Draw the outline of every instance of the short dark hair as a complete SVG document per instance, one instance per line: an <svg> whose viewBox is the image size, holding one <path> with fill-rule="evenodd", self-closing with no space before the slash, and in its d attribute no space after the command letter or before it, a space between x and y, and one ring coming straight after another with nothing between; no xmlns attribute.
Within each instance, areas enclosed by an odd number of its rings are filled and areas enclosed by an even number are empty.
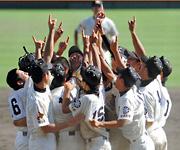
<svg viewBox="0 0 180 150"><path fill-rule="evenodd" d="M49 71L51 68L52 70L52 65L51 64L47 64L43 59L38 59L32 67L32 75L31 76L33 81L37 84L42 81L43 77L43 75Z"/></svg>
<svg viewBox="0 0 180 150"><path fill-rule="evenodd" d="M21 79L19 78L17 72L16 74L17 68L15 68L11 70L7 73L6 81L9 86L10 87L15 90L17 90L21 88L23 86L18 85L17 82L18 81Z"/></svg>
<svg viewBox="0 0 180 150"><path fill-rule="evenodd" d="M156 56L150 57L148 58L147 56L143 56L142 58L141 56L141 59L146 65L148 72L148 74L149 78L154 79L156 78L158 74L160 74L163 68L161 60Z"/></svg>
<svg viewBox="0 0 180 150"><path fill-rule="evenodd" d="M166 57L162 56L161 55L160 59L162 63L163 69L162 68L163 74L163 76L164 78L169 76L171 74L172 70L172 66L170 62Z"/></svg>
<svg viewBox="0 0 180 150"><path fill-rule="evenodd" d="M119 70L118 71L118 76L122 77L124 81L125 86L128 87L132 87L135 83L136 85L137 81L141 79L139 75L135 70L133 67L129 67Z"/></svg>

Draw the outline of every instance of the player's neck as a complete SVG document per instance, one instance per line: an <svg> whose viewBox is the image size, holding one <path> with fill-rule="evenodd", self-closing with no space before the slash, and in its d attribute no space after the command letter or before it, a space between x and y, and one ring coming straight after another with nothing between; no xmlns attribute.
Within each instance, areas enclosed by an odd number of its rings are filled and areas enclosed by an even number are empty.
<svg viewBox="0 0 180 150"><path fill-rule="evenodd" d="M34 84L34 90L38 92L41 92L42 93L46 91L46 85L41 83L37 84Z"/></svg>

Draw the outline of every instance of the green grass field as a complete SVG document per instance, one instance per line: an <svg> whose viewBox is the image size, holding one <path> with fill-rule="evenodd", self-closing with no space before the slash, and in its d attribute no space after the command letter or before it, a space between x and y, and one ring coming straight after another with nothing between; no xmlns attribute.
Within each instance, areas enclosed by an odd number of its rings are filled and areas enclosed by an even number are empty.
<svg viewBox="0 0 180 150"><path fill-rule="evenodd" d="M64 33L61 39L64 40L69 34L70 40L68 48L74 43L74 37L73 39L74 30L80 21L88 16L92 15L91 10L76 10L68 9L64 10L60 9L38 10L25 10L5 9L0 11L0 53L0 71L1 75L0 82L0 87L7 87L5 79L6 77L7 71L14 67L17 67L18 58L24 54L22 46L26 46L29 51L33 52L35 48L32 39L32 34L39 39L43 39L47 35L48 31L48 25L47 23L49 14L58 19L58 23L63 20L63 25ZM162 55L166 56L170 60L173 65L173 72L168 81L168 86L173 87L179 87L180 79L180 72L178 67L180 66L180 54L179 50L180 42L180 9L119 9L113 10L107 9L105 14L115 22L117 27L120 34L119 41L120 44L128 48L133 50L133 48L128 28L128 24L127 22L132 16L136 16L137 20L137 32L146 49L148 55L152 56L153 55L161 56Z"/></svg>

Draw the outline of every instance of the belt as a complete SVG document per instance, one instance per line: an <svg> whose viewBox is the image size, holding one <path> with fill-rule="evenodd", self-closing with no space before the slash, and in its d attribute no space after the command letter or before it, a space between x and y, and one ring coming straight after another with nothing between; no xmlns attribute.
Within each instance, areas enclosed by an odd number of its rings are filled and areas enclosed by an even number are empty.
<svg viewBox="0 0 180 150"><path fill-rule="evenodd" d="M86 140L88 143L92 142L92 141L97 139L98 138L102 138L103 140L107 140L108 138L104 136L97 136L99 137L94 137L86 139Z"/></svg>
<svg viewBox="0 0 180 150"><path fill-rule="evenodd" d="M75 136L75 131L68 131L68 135L71 136Z"/></svg>
<svg viewBox="0 0 180 150"><path fill-rule="evenodd" d="M22 131L22 135L25 136L29 135L28 134L28 132L26 131Z"/></svg>

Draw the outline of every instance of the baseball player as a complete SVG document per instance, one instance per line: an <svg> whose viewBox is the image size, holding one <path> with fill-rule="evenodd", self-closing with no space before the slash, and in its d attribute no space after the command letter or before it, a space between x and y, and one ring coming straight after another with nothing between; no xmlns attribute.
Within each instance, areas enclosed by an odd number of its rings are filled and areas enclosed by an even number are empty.
<svg viewBox="0 0 180 150"><path fill-rule="evenodd" d="M162 115L160 123L162 127L164 127L166 123L166 121L169 116L171 110L172 104L171 99L169 95L168 91L165 85L165 81L166 82L169 75L171 74L172 70L172 66L169 60L163 56L161 57L160 58L160 59L162 63L163 67L161 75L161 80L162 84L161 89L162 95L164 99L163 103L164 102L161 106L165 106L163 108Z"/></svg>
<svg viewBox="0 0 180 150"><path fill-rule="evenodd" d="M156 149L167 150L167 146L168 146L166 134L163 128L169 115L171 109L172 103L167 90L161 83L162 82L164 82L164 78L167 78L170 73L171 73L172 69L171 65L167 59L163 57L160 58L160 59L162 63L163 68L161 72L161 76L159 75L156 80L159 84L159 92L161 96L159 100L160 104L160 116L157 121L159 126L159 128L155 130L153 130L150 134L152 138L155 142L156 146ZM161 132L161 138L157 138L158 134L159 136Z"/></svg>
<svg viewBox="0 0 180 150"><path fill-rule="evenodd" d="M90 36L91 35L93 30L95 27L97 20L96 16L100 11L104 12L104 10L102 2L103 1L97 0L93 1L92 4L93 16L87 18L82 21L81 22L75 30L75 45L79 46L78 45L78 34L81 33L82 33L82 29L84 30L85 34L86 35ZM105 34L108 38L109 41L112 41L118 34L118 32L115 25L113 21L107 17L105 17L102 22L102 26L105 32ZM108 63L111 64L111 59L110 54L108 50L104 45L103 48L104 49L106 53L105 54L105 58L106 58Z"/></svg>
<svg viewBox="0 0 180 150"><path fill-rule="evenodd" d="M59 130L70 126L76 124L75 120L73 120L77 118L68 119L68 121L63 123L58 123L54 124L52 101L52 96L50 92L48 84L49 84L50 74L49 69L51 69L51 66L46 63L43 59L39 59L41 60L37 60L36 64L32 67L32 74L31 79L32 77L33 82L32 86L28 89L26 109L28 130L30 135L29 142L29 149L34 150L41 150L39 149L48 150L56 150L56 141L55 136L53 132L55 132L59 131Z"/></svg>
<svg viewBox="0 0 180 150"><path fill-rule="evenodd" d="M24 86L25 82L29 77L28 73L25 72L15 68L16 69L13 69L8 72L6 80L8 84L14 91L12 91L12 92L8 98L8 100L9 106L13 121L13 123L16 127L17 128L15 144L15 149L18 150L28 150L28 145L29 135L26 122L26 113L25 109L26 105L26 89Z"/></svg>
<svg viewBox="0 0 180 150"><path fill-rule="evenodd" d="M62 106L63 97L64 89L64 84L66 79L66 75L64 67L59 63L57 63L54 67L52 73L54 77L53 81L55 80L57 86L50 92L52 92L53 104L53 108L55 123L62 123L68 120L68 118L72 117L72 113L71 112L67 113L63 113ZM85 144L81 136L80 135L79 126L78 125L64 129L61 130L58 134L57 149L60 150L74 149L73 150L85 149ZM78 92L77 88L74 88L71 92L71 101L74 99L76 99L77 93Z"/></svg>
<svg viewBox="0 0 180 150"><path fill-rule="evenodd" d="M82 79L82 83L83 89L85 93L79 97L81 98L76 100L70 103L69 107L75 117L79 113L84 115L85 119L84 120L80 122L80 127L81 133L83 137L86 141L86 150L107 150L111 149L111 146L108 139L109 138L108 133L104 128L98 129L92 127L89 123L89 121L93 119L98 120L104 120L104 101L99 98L99 86L101 78L101 72L94 66L91 66L91 65L81 71ZM63 101L68 101L70 97L70 92L73 88L72 84L71 83L67 83L65 87L64 96L64 97Z"/></svg>
<svg viewBox="0 0 180 150"><path fill-rule="evenodd" d="M164 111L166 101L163 97L162 86L160 79L157 75L160 74L160 73L162 69L162 65L161 61L157 58L156 58L153 63L153 59L145 60L145 65L148 71L147 70L149 78L150 79L145 79L142 83L140 89L143 93L144 96L145 94L145 105L146 103L148 117L147 118L147 130L151 137L154 142L156 150L166 150L167 148L167 140L165 132L161 125L160 126L159 120L163 120L160 118L163 118L162 115ZM145 59L145 49L142 44L136 33L135 29L136 27L136 21L135 17L130 21L128 22L134 47L136 52L139 57L144 57Z"/></svg>
<svg viewBox="0 0 180 150"><path fill-rule="evenodd" d="M117 77L115 82L114 83L116 87L119 91L119 95L117 96L115 101L116 105L116 112L118 117L117 120L107 121L92 121L91 124L96 127L115 128L121 128L124 137L128 139L130 142L130 149L133 150L149 149L150 150L154 149L154 145L152 140L151 139L147 134L145 127L145 126L144 105L142 100L137 97L135 92L136 91L132 89L132 87L136 82L139 78L139 76L132 67L128 67L119 71L118 77ZM112 72L112 78L116 76Z"/></svg>
<svg viewBox="0 0 180 150"><path fill-rule="evenodd" d="M76 46L75 45L71 47L68 52L69 59L72 75L73 76L79 76L80 72L80 69L82 65L83 58L83 54L80 49Z"/></svg>

